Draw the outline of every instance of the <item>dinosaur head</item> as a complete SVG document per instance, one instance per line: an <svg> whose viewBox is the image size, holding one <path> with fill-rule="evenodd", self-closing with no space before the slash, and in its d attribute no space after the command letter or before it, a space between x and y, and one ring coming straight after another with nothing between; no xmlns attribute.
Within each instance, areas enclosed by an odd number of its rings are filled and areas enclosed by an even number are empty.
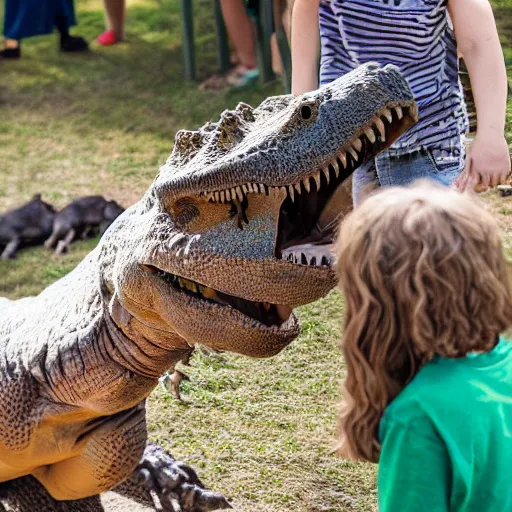
<svg viewBox="0 0 512 512"><path fill-rule="evenodd" d="M114 254L110 276L123 307L146 324L178 333L191 345L198 343L217 350L228 350L257 357L274 355L298 335L298 323L292 312L293 308L316 300L330 291L336 283L330 250L340 216L350 207L343 184L356 168L390 145L417 120L417 109L408 85L395 67L368 64L316 91L299 96L270 97L255 109L240 103L235 110L223 112L218 122L207 124L196 131L181 131L177 133L173 152L143 199L116 222L104 241Z"/></svg>

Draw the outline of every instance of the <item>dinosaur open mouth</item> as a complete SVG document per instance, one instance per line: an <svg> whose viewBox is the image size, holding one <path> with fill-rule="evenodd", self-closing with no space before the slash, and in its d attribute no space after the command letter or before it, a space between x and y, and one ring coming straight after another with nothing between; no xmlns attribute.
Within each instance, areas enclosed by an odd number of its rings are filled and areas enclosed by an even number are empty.
<svg viewBox="0 0 512 512"><path fill-rule="evenodd" d="M275 247L275 258L295 264L322 267L330 267L333 261L332 244L339 222L344 214L348 212L351 206L351 197L344 183L356 169L380 152L390 146L406 129L417 121L418 115L414 101L401 104L392 104L381 110L328 160L296 181L279 187L256 183L249 183L223 190L201 193L211 202L232 203L232 216L237 215L239 228L248 222L245 212L251 199L251 194L268 194L274 190L286 192L279 214L278 230Z"/></svg>
<svg viewBox="0 0 512 512"><path fill-rule="evenodd" d="M214 303L234 308L243 314L267 326L280 326L289 319L293 309L287 306L272 304L265 302L255 302L221 292L212 288L204 286L198 283L164 271L152 265L145 264L144 267L169 285L192 297Z"/></svg>
<svg viewBox="0 0 512 512"><path fill-rule="evenodd" d="M326 165L298 183L294 184L294 194L288 194L280 209L278 231L275 250L276 257L296 264L324 267L330 267L333 261L332 246L340 220L352 207L351 192L343 184L356 169L394 142L405 129L417 119L416 107L395 105L383 110L371 120L369 124L352 138Z"/></svg>

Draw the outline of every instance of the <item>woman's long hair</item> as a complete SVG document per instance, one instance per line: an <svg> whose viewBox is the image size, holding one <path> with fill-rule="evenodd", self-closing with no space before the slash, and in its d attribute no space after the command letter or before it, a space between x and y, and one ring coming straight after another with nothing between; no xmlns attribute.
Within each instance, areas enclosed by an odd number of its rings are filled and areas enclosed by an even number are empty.
<svg viewBox="0 0 512 512"><path fill-rule="evenodd" d="M378 432L379 423L386 407L413 378L424 364L436 355L451 358L463 357L472 351L488 351L495 346L499 334L512 325L512 285L502 247L499 225L478 199L434 184L424 182L407 188L389 188L371 196L341 223L336 252L340 286L345 298L345 325L342 345L347 365L347 374L344 387L345 405L341 412L339 427L341 438L340 453L351 458L378 462L380 451Z"/></svg>

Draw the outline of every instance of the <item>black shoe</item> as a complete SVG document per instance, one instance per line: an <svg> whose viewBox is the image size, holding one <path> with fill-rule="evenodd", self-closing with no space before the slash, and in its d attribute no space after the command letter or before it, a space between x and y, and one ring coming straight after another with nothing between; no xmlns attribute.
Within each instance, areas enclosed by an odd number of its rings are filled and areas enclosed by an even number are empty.
<svg viewBox="0 0 512 512"><path fill-rule="evenodd" d="M5 48L2 50L0 50L0 59L19 59L21 56L21 50L19 45L17 48Z"/></svg>
<svg viewBox="0 0 512 512"><path fill-rule="evenodd" d="M89 47L87 42L81 37L68 36L67 38L61 39L60 46L60 50L63 52L83 52L88 51Z"/></svg>

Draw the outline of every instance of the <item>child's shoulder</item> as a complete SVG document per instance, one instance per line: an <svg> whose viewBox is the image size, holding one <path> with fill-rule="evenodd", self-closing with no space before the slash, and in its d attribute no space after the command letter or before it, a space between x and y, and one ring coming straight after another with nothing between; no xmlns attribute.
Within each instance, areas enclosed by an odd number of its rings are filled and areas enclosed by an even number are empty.
<svg viewBox="0 0 512 512"><path fill-rule="evenodd" d="M385 414L386 418L405 419L409 421L431 415L434 411L441 414L445 411L456 412L462 415L473 414L476 404L489 403L486 397L490 390L500 390L502 396L512 396L512 343L502 338L499 344L491 352L461 359L446 359L436 358L424 366L413 379L391 403L387 408Z"/></svg>

